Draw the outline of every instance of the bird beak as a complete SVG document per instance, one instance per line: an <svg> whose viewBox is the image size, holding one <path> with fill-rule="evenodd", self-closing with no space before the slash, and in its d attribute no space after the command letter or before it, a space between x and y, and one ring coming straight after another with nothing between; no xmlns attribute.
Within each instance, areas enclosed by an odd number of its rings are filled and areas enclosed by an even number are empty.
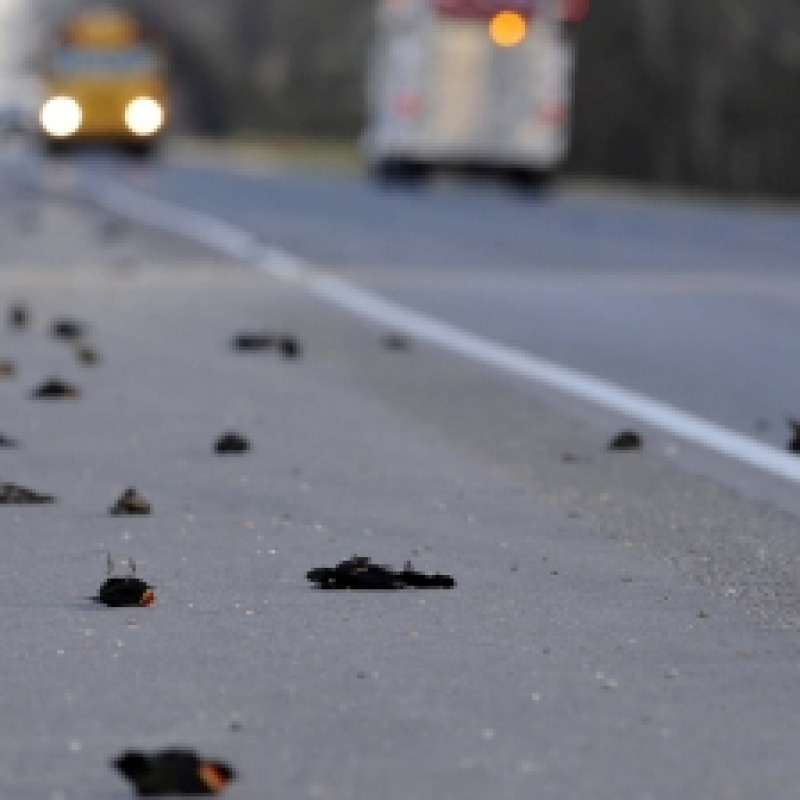
<svg viewBox="0 0 800 800"><path fill-rule="evenodd" d="M155 592L151 589L147 589L139 600L139 605L143 607L148 607L154 604L156 597Z"/></svg>
<svg viewBox="0 0 800 800"><path fill-rule="evenodd" d="M210 763L201 763L198 768L198 775L202 781L212 793L216 793L222 790L228 782L227 776L215 765Z"/></svg>

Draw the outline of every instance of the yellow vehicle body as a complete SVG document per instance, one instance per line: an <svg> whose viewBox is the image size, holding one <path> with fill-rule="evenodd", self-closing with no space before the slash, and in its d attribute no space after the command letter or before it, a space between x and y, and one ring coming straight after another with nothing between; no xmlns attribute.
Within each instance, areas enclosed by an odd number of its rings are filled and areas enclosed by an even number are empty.
<svg viewBox="0 0 800 800"><path fill-rule="evenodd" d="M44 74L46 92L40 115L40 130L48 142L55 145L78 141L120 142L145 147L152 146L163 133L168 119L168 92L163 58L158 48L144 38L136 20L123 12L104 10L83 13L63 28L58 45L49 53Z"/></svg>

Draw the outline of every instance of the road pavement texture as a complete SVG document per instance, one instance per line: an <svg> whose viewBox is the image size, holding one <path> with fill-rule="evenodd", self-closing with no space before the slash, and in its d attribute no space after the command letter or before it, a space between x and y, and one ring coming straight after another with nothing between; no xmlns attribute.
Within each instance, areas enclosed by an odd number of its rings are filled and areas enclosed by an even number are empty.
<svg viewBox="0 0 800 800"><path fill-rule="evenodd" d="M800 330L800 280L797 272L800 232L797 208L717 203L587 186L559 187L547 197L523 196L500 185L463 182L400 190L374 185L356 175L323 173L265 165L259 174L196 162L179 149L174 157L137 177L135 185L149 195L228 221L269 243L347 276L383 297L488 339L613 382L773 446L785 445L789 431L785 419L797 415L800 379L787 365L793 362ZM115 164L86 164L94 176L130 179Z"/></svg>
<svg viewBox="0 0 800 800"><path fill-rule="evenodd" d="M388 332L346 316L287 284L266 278L202 249L9 181L0 183L1 297L30 307L30 325L1 330L0 358L16 362L16 373L0 379L1 431L20 446L0 449L1 479L57 497L56 504L2 507L0 699L0 795L17 799L130 798L131 790L110 764L126 750L190 749L231 765L237 773L226 798L528 798L615 800L795 798L800 780L798 525L796 517L675 467L646 431L642 451L608 451L605 445L625 424L609 415L575 416L551 394L413 341L386 347ZM305 580L308 571L355 555L400 569L408 559L422 572L451 574L458 584L447 591L322 592ZM156 602L148 608L108 608L91 600L106 579L107 554L118 562L134 558L137 576L155 589ZM233 350L230 339L245 329L293 334L304 347L299 358ZM103 353L103 363L87 365L49 327L60 316L86 321L86 342ZM149 516L113 516L108 509L132 486L152 505ZM33 399L30 392L51 376L79 387L77 398ZM217 455L214 443L229 430L248 437L250 450L235 457Z"/></svg>

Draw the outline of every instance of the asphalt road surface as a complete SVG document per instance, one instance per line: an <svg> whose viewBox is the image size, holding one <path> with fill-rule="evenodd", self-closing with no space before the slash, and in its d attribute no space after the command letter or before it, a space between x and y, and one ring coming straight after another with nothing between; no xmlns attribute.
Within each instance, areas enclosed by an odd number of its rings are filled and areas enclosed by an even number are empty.
<svg viewBox="0 0 800 800"><path fill-rule="evenodd" d="M225 795L234 798L550 798L636 800L796 798L799 783L800 551L796 484L518 375L459 355L411 333L407 350L384 349L386 328L329 303L302 278L285 280L215 250L135 222L100 205L116 185L210 215L385 297L490 340L590 373L779 448L789 436L784 420L799 404L792 357L797 330L799 216L791 210L726 208L572 189L538 201L489 185L437 185L424 191L382 192L353 176L266 169L254 176L175 160L143 167L89 154L53 166L22 150L6 150L0 164L0 297L30 304L32 327L0 333L0 359L14 359L18 373L0 380L0 432L22 444L0 450L0 478L58 496L56 505L0 507L5 551L0 564L0 713L0 795L17 798L126 798L132 794L107 762L126 747L187 746L231 762L241 775ZM459 584L450 591L339 594L312 589L304 573L355 554L452 574ZM106 553L136 559L139 574L158 588L150 609L105 609L86 600L103 583ZM231 335L258 327L296 334L305 347L300 359L232 352ZM47 335L57 314L86 319L103 363L82 366L70 346ZM113 518L107 510L127 486L136 486L154 505L151 517ZM72 401L32 400L29 392L50 375L76 383L82 394ZM251 437L252 453L222 458L211 452L215 437L231 428ZM644 452L609 453L604 444L623 425L644 430Z"/></svg>

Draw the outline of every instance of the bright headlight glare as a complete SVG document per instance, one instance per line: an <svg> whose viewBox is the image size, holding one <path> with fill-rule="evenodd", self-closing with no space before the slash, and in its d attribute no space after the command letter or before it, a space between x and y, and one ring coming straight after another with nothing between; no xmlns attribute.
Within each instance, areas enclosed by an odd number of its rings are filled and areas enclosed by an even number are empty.
<svg viewBox="0 0 800 800"><path fill-rule="evenodd" d="M43 105L40 114L40 123L46 134L55 138L66 138L76 133L82 124L82 111L80 105L72 97L59 95L50 98Z"/></svg>
<svg viewBox="0 0 800 800"><path fill-rule="evenodd" d="M161 128L164 122L164 111L161 105L151 97L140 96L130 102L125 111L125 123L129 130L135 135L144 137L153 135Z"/></svg>

